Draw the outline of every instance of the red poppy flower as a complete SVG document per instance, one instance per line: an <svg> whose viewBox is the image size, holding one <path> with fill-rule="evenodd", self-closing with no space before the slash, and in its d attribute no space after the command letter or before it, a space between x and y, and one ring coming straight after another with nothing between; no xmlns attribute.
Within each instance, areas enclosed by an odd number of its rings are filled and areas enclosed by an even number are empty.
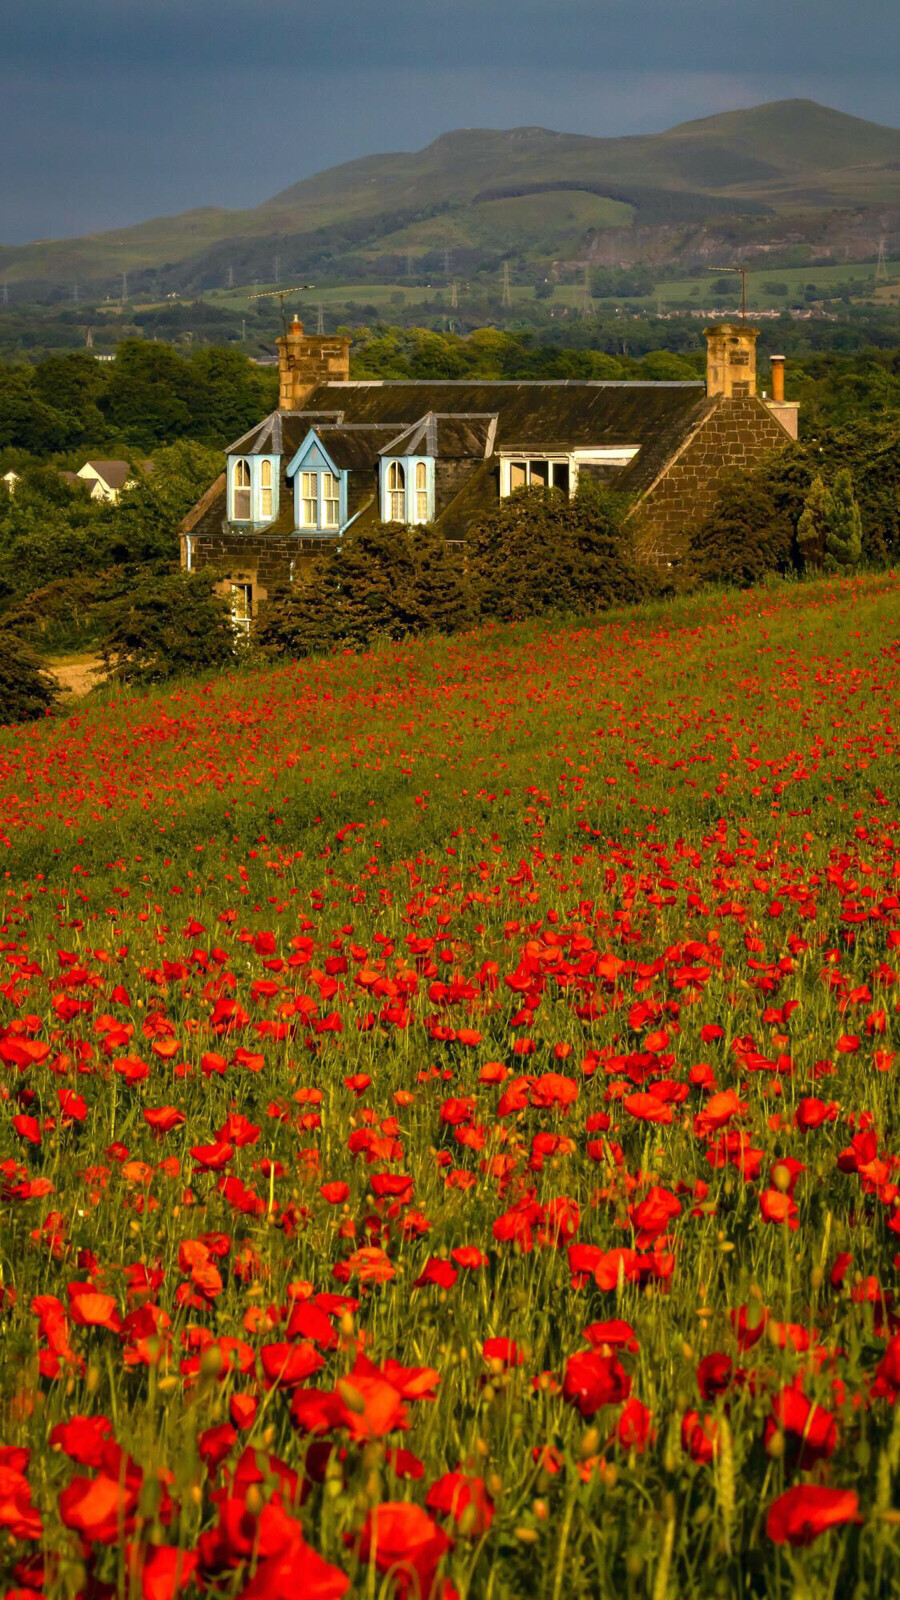
<svg viewBox="0 0 900 1600"><path fill-rule="evenodd" d="M392 1575L396 1600L434 1600L438 1565L451 1544L449 1538L419 1506L404 1502L382 1502L368 1515L360 1540L359 1558L363 1567L374 1557L377 1572Z"/></svg>
<svg viewBox="0 0 900 1600"><path fill-rule="evenodd" d="M802 1484L786 1490L769 1508L766 1525L769 1538L776 1544L788 1543L794 1546L808 1545L829 1528L855 1521L858 1516L858 1497L854 1491L837 1489L811 1484Z"/></svg>
<svg viewBox="0 0 900 1600"><path fill-rule="evenodd" d="M563 1386L564 1399L576 1406L584 1417L590 1417L603 1406L627 1400L631 1390L631 1381L615 1355L604 1356L593 1350L589 1352L579 1352L569 1357L566 1363Z"/></svg>

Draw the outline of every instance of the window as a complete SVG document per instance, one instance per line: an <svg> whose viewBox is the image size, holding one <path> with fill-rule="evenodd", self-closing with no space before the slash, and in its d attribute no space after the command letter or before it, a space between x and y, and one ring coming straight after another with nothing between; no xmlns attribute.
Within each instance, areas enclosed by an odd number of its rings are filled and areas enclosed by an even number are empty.
<svg viewBox="0 0 900 1600"><path fill-rule="evenodd" d="M326 528L337 528L339 524L339 485L338 480L331 472L325 471L320 476L320 481L322 501L322 510L321 527Z"/></svg>
<svg viewBox="0 0 900 1600"><path fill-rule="evenodd" d="M231 583L231 614L233 626L238 630L249 631L252 619L252 583Z"/></svg>
<svg viewBox="0 0 900 1600"><path fill-rule="evenodd" d="M523 460L510 460L506 465L506 488L503 492L510 495L523 487L556 487L569 497L571 479L568 459L530 458Z"/></svg>
<svg viewBox="0 0 900 1600"><path fill-rule="evenodd" d="M301 477L301 526L314 528L318 526L318 474L314 472L302 472Z"/></svg>
<svg viewBox="0 0 900 1600"><path fill-rule="evenodd" d="M425 462L416 463L415 476L416 510L416 522L428 522L427 466Z"/></svg>
<svg viewBox="0 0 900 1600"><path fill-rule="evenodd" d="M233 486L232 519L236 521L249 521L251 513L251 477L249 461L241 457L235 462L233 470Z"/></svg>
<svg viewBox="0 0 900 1600"><path fill-rule="evenodd" d="M272 465L271 461L263 459L260 466L260 518L265 519L271 519L273 510Z"/></svg>
<svg viewBox="0 0 900 1600"><path fill-rule="evenodd" d="M392 462L389 467L388 474L388 521L406 522L405 474L403 466L398 462Z"/></svg>

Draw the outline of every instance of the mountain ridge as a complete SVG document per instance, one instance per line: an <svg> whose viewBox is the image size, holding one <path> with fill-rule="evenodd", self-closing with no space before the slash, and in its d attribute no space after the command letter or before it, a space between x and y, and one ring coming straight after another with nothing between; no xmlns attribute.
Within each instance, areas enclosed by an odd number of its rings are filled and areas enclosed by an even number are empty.
<svg viewBox="0 0 900 1600"><path fill-rule="evenodd" d="M404 252L420 256L434 248L435 223L448 217L453 248L507 254L510 222L501 202L535 198L533 224L527 206L514 208L514 246L536 255L562 255L604 228L700 223L715 218L772 218L835 209L862 210L900 205L900 131L807 100L793 99L691 119L661 133L598 138L527 125L510 129L457 129L444 132L420 150L368 155L324 169L241 211L207 206L81 237L0 247L0 279L10 284L53 286L78 277L86 287L125 273L157 279L156 289L201 289L220 283L231 262L245 282L259 272L261 255L283 244L286 271L318 270L318 262L362 252L368 259ZM593 196L598 204L565 205L565 193ZM554 193L553 216L542 217L538 196Z"/></svg>

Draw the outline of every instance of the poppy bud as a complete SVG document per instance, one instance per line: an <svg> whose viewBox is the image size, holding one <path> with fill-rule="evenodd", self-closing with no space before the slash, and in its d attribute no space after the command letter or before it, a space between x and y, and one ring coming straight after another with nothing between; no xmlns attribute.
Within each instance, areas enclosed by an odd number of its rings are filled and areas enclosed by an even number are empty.
<svg viewBox="0 0 900 1600"><path fill-rule="evenodd" d="M85 1378L85 1387L88 1394L95 1394L99 1386L100 1378L100 1369L94 1363L88 1367Z"/></svg>
<svg viewBox="0 0 900 1600"><path fill-rule="evenodd" d="M539 1535L537 1530L523 1526L519 1526L514 1531L514 1536L520 1543L527 1544L532 1544L538 1541Z"/></svg>
<svg viewBox="0 0 900 1600"><path fill-rule="evenodd" d="M487 1487L492 1498L496 1499L502 1494L504 1487L503 1481L499 1474L495 1472L490 1474L487 1480Z"/></svg>
<svg viewBox="0 0 900 1600"><path fill-rule="evenodd" d="M593 1426L585 1430L579 1442L577 1454L580 1460L585 1460L597 1454L600 1446L600 1437L599 1430Z"/></svg>
<svg viewBox="0 0 900 1600"><path fill-rule="evenodd" d="M219 1345L213 1344L206 1347L201 1353L199 1367L201 1377L209 1379L217 1377L222 1370L224 1363L224 1355Z"/></svg>
<svg viewBox="0 0 900 1600"><path fill-rule="evenodd" d="M791 1173L789 1168L783 1163L777 1163L772 1170L772 1180L775 1188L782 1193L787 1193L789 1189L791 1181Z"/></svg>
<svg viewBox="0 0 900 1600"><path fill-rule="evenodd" d="M265 1504L265 1500L259 1485L252 1482L248 1487L245 1499L246 1512L251 1516L258 1517L261 1513Z"/></svg>
<svg viewBox="0 0 900 1600"><path fill-rule="evenodd" d="M362 1393L346 1379L342 1378L337 1381L337 1388L343 1403L350 1411L356 1414L362 1414L365 1410L365 1399Z"/></svg>
<svg viewBox="0 0 900 1600"><path fill-rule="evenodd" d="M167 1395L172 1393L178 1386L178 1379L176 1375L172 1374L168 1374L158 1380L157 1387L160 1393Z"/></svg>
<svg viewBox="0 0 900 1600"><path fill-rule="evenodd" d="M532 1503L532 1511L536 1518L541 1521L546 1521L548 1516L548 1507L546 1499L535 1498Z"/></svg>
<svg viewBox="0 0 900 1600"><path fill-rule="evenodd" d="M770 1458L775 1459L781 1459L785 1451L785 1438L782 1430L776 1429L772 1434L766 1444L766 1451Z"/></svg>
<svg viewBox="0 0 900 1600"><path fill-rule="evenodd" d="M822 1267L814 1267L811 1273L811 1286L816 1291L820 1289L824 1280L824 1273Z"/></svg>
<svg viewBox="0 0 900 1600"><path fill-rule="evenodd" d="M348 1338L352 1336L354 1331L354 1319L353 1315L350 1311L344 1310L341 1315L339 1322L340 1331L343 1336Z"/></svg>
<svg viewBox="0 0 900 1600"><path fill-rule="evenodd" d="M465 1537L476 1532L479 1519L479 1511L474 1501L470 1501L465 1507L458 1519L458 1527L461 1535Z"/></svg>
<svg viewBox="0 0 900 1600"><path fill-rule="evenodd" d="M643 1570L644 1562L640 1552L634 1549L630 1549L626 1556L626 1573L631 1577L636 1578L640 1576Z"/></svg>

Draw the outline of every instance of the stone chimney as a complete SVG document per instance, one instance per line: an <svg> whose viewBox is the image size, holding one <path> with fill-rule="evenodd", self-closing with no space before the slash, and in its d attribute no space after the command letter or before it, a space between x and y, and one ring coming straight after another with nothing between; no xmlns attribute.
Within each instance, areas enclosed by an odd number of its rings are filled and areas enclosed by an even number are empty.
<svg viewBox="0 0 900 1600"><path fill-rule="evenodd" d="M349 353L351 340L349 336L329 335L306 335L302 323L295 315L286 334L277 340L279 359L279 410L302 410L313 390L321 384L349 380Z"/></svg>
<svg viewBox="0 0 900 1600"><path fill-rule="evenodd" d="M795 401L786 401L784 396L785 358L781 355L771 355L770 360L771 382L771 398L766 398L765 403L772 414L782 425L790 437L796 441L798 435L798 421L799 403Z"/></svg>
<svg viewBox="0 0 900 1600"><path fill-rule="evenodd" d="M707 344L707 396L742 397L756 395L756 343L760 331L742 322L716 324L705 329Z"/></svg>

